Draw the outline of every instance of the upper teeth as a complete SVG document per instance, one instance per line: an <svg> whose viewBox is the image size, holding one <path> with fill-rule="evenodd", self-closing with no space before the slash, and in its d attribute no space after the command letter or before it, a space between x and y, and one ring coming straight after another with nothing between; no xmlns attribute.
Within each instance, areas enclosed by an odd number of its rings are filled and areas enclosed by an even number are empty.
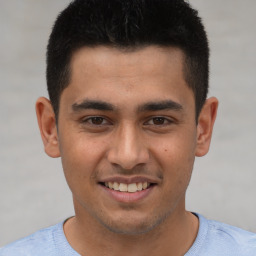
<svg viewBox="0 0 256 256"><path fill-rule="evenodd" d="M114 182L105 182L105 186L109 188L117 191L126 192L131 192L131 193L143 190L144 189L149 188L147 187L151 184L147 182L145 182L133 183L129 184Z"/></svg>

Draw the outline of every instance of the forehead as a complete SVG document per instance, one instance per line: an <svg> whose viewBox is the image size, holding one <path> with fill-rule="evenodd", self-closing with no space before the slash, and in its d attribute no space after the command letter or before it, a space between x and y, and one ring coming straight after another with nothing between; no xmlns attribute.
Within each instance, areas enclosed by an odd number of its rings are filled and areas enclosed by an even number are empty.
<svg viewBox="0 0 256 256"><path fill-rule="evenodd" d="M184 56L183 52L179 48L150 46L133 50L123 50L110 47L101 46L99 47L84 47L75 52L71 61L71 76L70 83L63 93L68 101L73 103L81 101L87 98L95 100L101 100L115 104L123 102L132 102L134 105L156 100L172 100L181 104L187 99L183 96L187 93L193 95L192 91L188 86L184 78L183 70Z"/></svg>
<svg viewBox="0 0 256 256"><path fill-rule="evenodd" d="M124 49L101 46L96 47L83 47L74 53L71 60L71 81L75 79L82 71L84 75L88 74L89 76L95 74L95 73L102 78L106 77L117 76L117 73L120 77L126 78L130 76L135 76L140 74L146 74L150 76L167 74L175 66L178 71L183 73L183 64L184 56L183 51L178 48L170 47L163 47L151 46L132 49Z"/></svg>

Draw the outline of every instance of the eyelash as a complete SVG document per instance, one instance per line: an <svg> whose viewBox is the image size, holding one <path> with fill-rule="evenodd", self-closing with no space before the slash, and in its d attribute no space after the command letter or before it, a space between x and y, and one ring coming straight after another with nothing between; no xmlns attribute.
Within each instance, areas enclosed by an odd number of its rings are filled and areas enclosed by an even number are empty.
<svg viewBox="0 0 256 256"><path fill-rule="evenodd" d="M142 124L147 126L151 125L154 125L159 127L162 126L170 125L175 122L169 118L168 118L161 116L155 116L150 118L145 122ZM106 125L112 124L107 118L100 116L91 116L82 120L83 125L84 124L88 124L92 126L98 126L98 127ZM102 121L102 122L97 124L93 123L93 120L97 122L98 121ZM152 123L155 121L160 121L160 124L158 124ZM164 123L161 123L162 122Z"/></svg>
<svg viewBox="0 0 256 256"><path fill-rule="evenodd" d="M87 123L92 126L102 126L107 124L105 123L110 124L111 124L110 120L109 122L107 118L100 116L90 116L92 117L88 117L82 120L82 123L85 124ZM101 119L104 123L105 122L104 124L100 123L102 124L95 124L93 123L93 119ZM94 120L96 121L98 120Z"/></svg>
<svg viewBox="0 0 256 256"><path fill-rule="evenodd" d="M156 117L152 117L146 122L146 126L147 125L164 126L169 125L175 122L169 118L168 118L161 116L154 116ZM159 122L160 120L164 123L159 124L155 124L153 123L149 124L150 122L154 122L154 120L157 121L157 118Z"/></svg>

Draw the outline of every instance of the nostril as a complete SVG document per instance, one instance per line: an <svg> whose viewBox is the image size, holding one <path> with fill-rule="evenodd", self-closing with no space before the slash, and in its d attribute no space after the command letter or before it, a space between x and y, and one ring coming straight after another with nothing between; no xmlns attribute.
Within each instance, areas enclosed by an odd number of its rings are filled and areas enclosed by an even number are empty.
<svg viewBox="0 0 256 256"><path fill-rule="evenodd" d="M110 163L114 165L117 165L123 169L127 170L131 170L132 169L136 166L147 163L149 160L149 153L147 148L137 139L136 139L134 135L132 136L128 130L124 137L126 138L122 137L119 141L117 137L115 142L114 140L110 149L107 154L107 158Z"/></svg>

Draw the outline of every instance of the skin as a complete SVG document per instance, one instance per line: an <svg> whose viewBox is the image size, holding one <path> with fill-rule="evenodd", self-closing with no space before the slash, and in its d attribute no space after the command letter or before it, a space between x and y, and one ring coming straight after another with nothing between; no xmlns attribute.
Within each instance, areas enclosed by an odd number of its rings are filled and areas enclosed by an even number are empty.
<svg viewBox="0 0 256 256"><path fill-rule="evenodd" d="M216 117L218 102L216 98L207 99L196 124L194 95L184 79L183 68L184 53L176 48L151 46L128 52L102 46L93 48L84 47L74 53L71 63L71 82L61 95L57 129L54 112L50 103L46 98L39 98L36 104L38 121L46 153L52 157L61 157L65 176L73 195L75 216L65 223L64 230L68 241L75 250L82 255L139 255L184 255L194 242L198 231L198 218L185 210L185 194L191 177L195 156L204 156L208 151L214 122ZM115 180L125 183L145 180L154 184L141 199L136 198L135 194L126 193L123 199L117 200L102 183Z"/></svg>

